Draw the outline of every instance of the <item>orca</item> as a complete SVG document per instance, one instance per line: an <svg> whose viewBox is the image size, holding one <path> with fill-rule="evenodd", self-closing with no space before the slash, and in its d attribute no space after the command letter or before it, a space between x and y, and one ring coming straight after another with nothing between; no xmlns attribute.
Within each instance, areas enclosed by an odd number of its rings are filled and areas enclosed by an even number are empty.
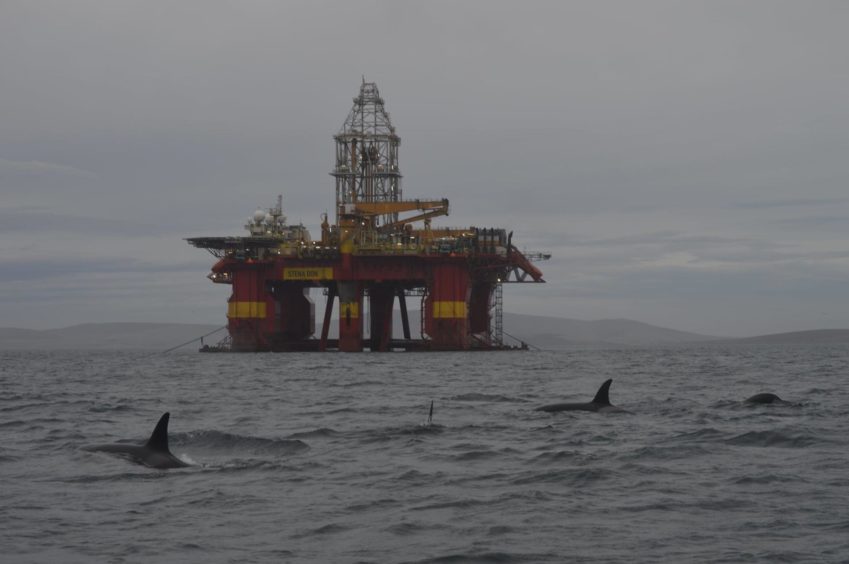
<svg viewBox="0 0 849 564"><path fill-rule="evenodd" d="M581 403L561 403L544 405L535 409L538 411L551 412L570 411L612 412L630 413L623 409L617 407L610 404L609 397L609 389L613 379L608 379L600 387L592 401Z"/></svg>
<svg viewBox="0 0 849 564"><path fill-rule="evenodd" d="M158 469L165 469L191 466L176 457L170 451L168 445L168 426L170 413L166 412L162 415L148 441L142 445L123 444L119 443L114 444L92 445L83 449L92 452L104 452L117 455L139 464Z"/></svg>
<svg viewBox="0 0 849 564"><path fill-rule="evenodd" d="M745 400L745 403L758 404L773 404L788 403L775 394L771 393L759 393L752 396Z"/></svg>

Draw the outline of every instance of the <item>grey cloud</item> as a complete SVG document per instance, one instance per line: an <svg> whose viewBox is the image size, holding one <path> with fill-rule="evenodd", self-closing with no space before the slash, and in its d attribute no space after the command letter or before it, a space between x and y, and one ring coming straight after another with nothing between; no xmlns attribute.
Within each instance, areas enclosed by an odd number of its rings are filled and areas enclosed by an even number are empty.
<svg viewBox="0 0 849 564"><path fill-rule="evenodd" d="M42 176L46 175L79 177L84 178L92 178L96 177L96 173L70 166L34 160L24 161L18 161L0 158L0 180L7 177L26 176Z"/></svg>
<svg viewBox="0 0 849 564"><path fill-rule="evenodd" d="M781 218L772 221L776 224L785 227L798 228L821 227L838 229L844 234L849 232L849 214L847 215L817 215L797 217Z"/></svg>
<svg viewBox="0 0 849 564"><path fill-rule="evenodd" d="M121 237L150 235L154 227L151 223L139 223L131 218L115 219L96 217L82 217L44 211L38 211L25 209L19 210L0 210L0 232L8 235L12 233L19 233L24 236L35 231L43 233L67 234L71 233L92 236L117 236Z"/></svg>
<svg viewBox="0 0 849 564"><path fill-rule="evenodd" d="M200 256L198 260L176 264L159 264L143 262L133 258L104 257L95 259L87 258L67 258L53 259L41 258L4 260L3 267L0 271L0 282L31 281L49 279L61 287L63 282L68 281L73 277L94 277L105 274L124 274L136 276L142 274L151 276L182 272L190 272L196 275L208 271L209 263ZM11 296L7 297L11 300L15 299Z"/></svg>
<svg viewBox="0 0 849 564"><path fill-rule="evenodd" d="M847 6L838 2L533 2L528 5L497 1L350 4L346 2L230 4L199 2L45 2L4 3L0 20L0 62L5 85L0 102L0 220L4 249L29 256L31 263L7 262L18 273L13 292L33 299L24 306L5 301L4 323L87 321L99 297L128 291L172 308L156 311L190 321L221 314L227 290L204 279L213 258L186 245L182 237L241 234L245 218L258 206L268 207L281 192L290 222L302 221L317 234L320 213L333 209L333 141L363 76L377 82L400 135L404 196L450 198L451 214L440 225L506 227L520 248L555 253L542 267L549 284L511 289L512 303L530 313L636 318L666 325L704 321L714 333L740 322L732 316L748 307L751 321L769 331L770 313L786 310L790 288L752 300L749 289L774 279L796 281L797 320L821 306L822 283L837 297L832 278L842 276L840 243L849 174L849 76L845 72ZM143 302L126 295L109 303L117 321L153 315ZM73 253L76 243L85 244L87 267L105 279L89 287ZM30 286L42 284L58 297L49 310L40 308ZM849 326L849 300L835 300L829 321ZM206 299L207 315L179 306ZM185 258L186 271L156 273ZM66 267L72 275L49 279Z"/></svg>
<svg viewBox="0 0 849 564"><path fill-rule="evenodd" d="M740 209L762 209L785 208L796 208L826 206L845 204L849 202L849 198L797 198L793 199L768 200L732 203L729 207Z"/></svg>
<svg viewBox="0 0 849 564"><path fill-rule="evenodd" d="M576 276L566 285L560 285L555 293L565 297L606 298L626 298L632 300L675 298L688 298L704 306L730 295L736 301L747 296L770 297L784 299L809 299L811 290L816 289L817 294L814 301L838 300L845 292L844 283L845 272L815 266L796 260L793 264L775 268L746 267L722 270L715 270L679 267L626 268L603 275L597 274L584 280L581 276Z"/></svg>

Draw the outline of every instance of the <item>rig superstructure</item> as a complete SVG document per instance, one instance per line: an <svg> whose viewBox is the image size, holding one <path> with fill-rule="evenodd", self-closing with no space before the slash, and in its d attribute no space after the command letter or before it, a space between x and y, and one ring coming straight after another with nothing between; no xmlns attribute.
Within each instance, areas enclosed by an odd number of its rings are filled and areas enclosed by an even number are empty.
<svg viewBox="0 0 849 564"><path fill-rule="evenodd" d="M320 240L313 240L304 225L287 225L280 196L274 208L256 211L246 226L248 237L202 237L186 239L191 245L209 250L218 260L208 277L216 283L233 285L227 311L229 338L225 348L234 351L338 350L342 351L435 350L504 349L501 321L501 284L511 282L544 282L541 271L532 264L531 259L547 259L550 255L521 253L512 243L512 234L501 228L441 228L430 225L432 218L448 215L448 199L402 199L399 157L400 141L375 84L363 81L354 105L335 139L335 163L332 173L336 189L335 224L323 214ZM323 288L327 299L319 332L316 336L315 307L310 295L311 288ZM410 296L421 300L421 323L414 337L406 305ZM393 338L394 300L398 300L403 337ZM338 338L330 338L333 310L338 299Z"/></svg>

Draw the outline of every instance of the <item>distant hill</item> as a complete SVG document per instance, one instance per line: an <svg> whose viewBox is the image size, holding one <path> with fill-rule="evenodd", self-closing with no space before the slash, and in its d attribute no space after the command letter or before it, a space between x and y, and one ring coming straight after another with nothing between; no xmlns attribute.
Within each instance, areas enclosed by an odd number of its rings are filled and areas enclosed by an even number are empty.
<svg viewBox="0 0 849 564"><path fill-rule="evenodd" d="M699 343L783 344L796 343L828 344L837 343L849 344L849 329L793 332L739 339L726 339L664 328L626 319L615 319L591 321L504 313L505 340L509 345L523 341L535 347L548 350L561 350L577 348L601 348ZM0 350L166 350L188 342L185 350L196 349L199 345L198 338L222 328L216 325L164 323L100 323L77 325L60 329L36 330L13 328L0 328ZM421 333L419 311L410 311L411 336L418 338ZM226 335L226 331L221 330L205 338L206 344L214 344ZM396 311L395 334L401 335L400 315ZM331 337L336 334L337 323L334 319Z"/></svg>
<svg viewBox="0 0 849 564"><path fill-rule="evenodd" d="M716 337L659 327L636 321L624 319L613 319L590 321L562 318L504 313L504 330L508 335L544 349L560 349L587 346L605 347L614 346L641 346L662 344L704 342L718 339Z"/></svg>
<svg viewBox="0 0 849 564"><path fill-rule="evenodd" d="M99 323L95 324L82 324L64 328L37 331L33 330L10 328L0 328L0 350L131 350L135 349L150 350L165 350L214 331L222 326L198 324L152 323ZM207 342L214 344L227 333L223 330L211 336Z"/></svg>
<svg viewBox="0 0 849 564"><path fill-rule="evenodd" d="M0 350L114 350L129 349L164 350L198 338L220 328L213 325L164 323L102 323L98 324L82 324L59 329L39 330L0 328ZM712 337L662 328L630 320L583 321L579 320L504 313L505 341L515 344L524 341L536 347L553 350L580 347L636 346L669 343L696 342L713 339ZM411 334L416 339L422 334L419 311L410 311ZM205 342L212 345L227 334L224 330L208 337ZM395 336L401 336L400 314L396 311ZM337 333L337 323L335 319L330 334L332 339Z"/></svg>
<svg viewBox="0 0 849 564"><path fill-rule="evenodd" d="M825 329L821 330L814 330L773 334L733 340L737 343L766 344L849 344L849 329Z"/></svg>

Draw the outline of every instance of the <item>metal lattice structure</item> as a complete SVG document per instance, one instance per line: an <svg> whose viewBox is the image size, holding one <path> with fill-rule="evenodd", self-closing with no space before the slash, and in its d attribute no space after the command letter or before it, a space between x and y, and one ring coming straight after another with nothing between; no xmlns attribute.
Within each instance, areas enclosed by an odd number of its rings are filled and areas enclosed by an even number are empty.
<svg viewBox="0 0 849 564"><path fill-rule="evenodd" d="M491 333L492 345L496 347L501 347L504 345L503 338L503 287L501 282L497 282L494 287L494 311L492 317L492 324Z"/></svg>
<svg viewBox="0 0 849 564"><path fill-rule="evenodd" d="M345 205L357 203L398 202L401 198L401 175L399 167L399 148L401 140L391 122L389 113L385 110L384 101L380 96L376 84L363 80L359 95L353 99L354 104L339 133L334 136L336 147L336 166L331 173L336 179L336 202L337 218L346 211ZM384 224L398 220L398 212L385 214L379 218Z"/></svg>

